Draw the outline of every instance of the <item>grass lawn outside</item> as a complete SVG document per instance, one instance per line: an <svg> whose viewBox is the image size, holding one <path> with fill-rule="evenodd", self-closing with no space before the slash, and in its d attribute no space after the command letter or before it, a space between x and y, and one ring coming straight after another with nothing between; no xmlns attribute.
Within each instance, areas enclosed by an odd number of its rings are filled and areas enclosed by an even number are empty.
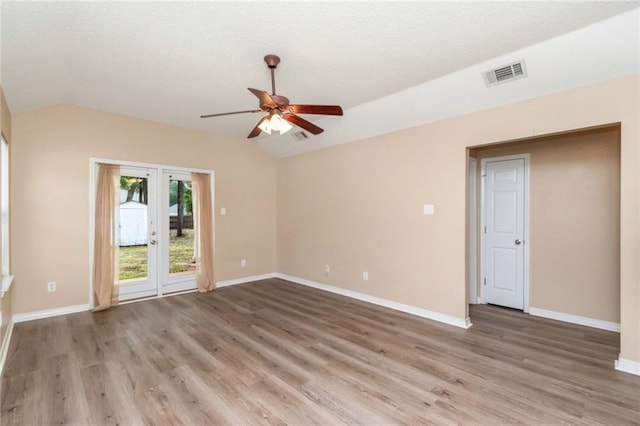
<svg viewBox="0 0 640 426"><path fill-rule="evenodd" d="M183 236L178 238L175 230L170 230L170 244L169 248L170 264L170 274L190 273L195 272L195 263L193 262L194 246L194 231L191 229L183 230ZM119 248L119 277L120 281L147 277L147 259L148 247L144 245L142 246L128 246Z"/></svg>

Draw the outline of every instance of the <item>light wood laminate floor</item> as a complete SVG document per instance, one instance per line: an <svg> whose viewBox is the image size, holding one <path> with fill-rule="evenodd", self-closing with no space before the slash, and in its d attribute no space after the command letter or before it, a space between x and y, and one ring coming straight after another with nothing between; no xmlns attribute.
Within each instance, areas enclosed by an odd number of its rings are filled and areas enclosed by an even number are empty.
<svg viewBox="0 0 640 426"><path fill-rule="evenodd" d="M472 328L465 330L276 279L228 287L206 294L194 293L124 305L101 313L82 313L16 324L2 380L1 425L70 424L86 425L187 424L288 424L292 425L331 424L385 425L390 424L638 424L640 420L640 377L613 370L613 363L618 355L618 334L534 317L515 311L486 305L471 307Z"/></svg>

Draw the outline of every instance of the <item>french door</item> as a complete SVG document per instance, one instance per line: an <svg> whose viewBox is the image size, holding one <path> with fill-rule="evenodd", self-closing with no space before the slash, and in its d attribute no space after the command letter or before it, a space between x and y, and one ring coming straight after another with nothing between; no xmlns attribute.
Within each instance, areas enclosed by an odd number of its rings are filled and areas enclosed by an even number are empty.
<svg viewBox="0 0 640 426"><path fill-rule="evenodd" d="M194 233L192 186L190 173L168 170L164 170L162 174L161 195L161 205L163 206L160 223L164 233L163 242L160 246L161 272L161 293L165 294L180 291L196 289Z"/></svg>
<svg viewBox="0 0 640 426"><path fill-rule="evenodd" d="M119 301L159 295L196 288L194 248L194 235L190 173L165 169L127 166L122 166L120 170L120 195L117 214L117 239L119 246L118 263Z"/></svg>

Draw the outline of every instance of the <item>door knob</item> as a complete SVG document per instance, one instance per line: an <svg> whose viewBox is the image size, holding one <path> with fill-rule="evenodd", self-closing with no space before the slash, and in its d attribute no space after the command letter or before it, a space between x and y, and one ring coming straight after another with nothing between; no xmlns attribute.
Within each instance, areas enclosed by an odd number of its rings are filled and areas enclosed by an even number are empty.
<svg viewBox="0 0 640 426"><path fill-rule="evenodd" d="M520 245L522 242L521 240L517 239L516 238L515 243L516 245Z"/></svg>
<svg viewBox="0 0 640 426"><path fill-rule="evenodd" d="M154 245L158 242L156 240L150 240L150 244Z"/></svg>

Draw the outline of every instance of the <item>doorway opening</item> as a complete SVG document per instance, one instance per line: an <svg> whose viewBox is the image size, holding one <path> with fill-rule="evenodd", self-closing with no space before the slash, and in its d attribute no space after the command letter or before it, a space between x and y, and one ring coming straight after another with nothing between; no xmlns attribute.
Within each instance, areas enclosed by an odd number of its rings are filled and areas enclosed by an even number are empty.
<svg viewBox="0 0 640 426"><path fill-rule="evenodd" d="M468 150L470 164L477 163L477 171L469 167L468 224L467 247L469 273L467 293L469 303L494 303L502 306L515 307L493 298L493 288L489 288L492 272L498 279L498 290L508 292L515 276L522 276L516 268L495 267L492 253L499 260L513 260L519 246L525 254L524 278L529 290L524 286L524 302L522 307L516 307L534 315L610 330L619 331L620 311L620 125L616 124L472 148ZM492 244L489 237L491 216L485 207L505 206L515 210L514 197L504 187L486 188L490 172L503 173L499 180L507 181L516 172L504 170L511 159L529 153L529 220L525 220L524 238L503 232L511 246L505 248L496 243L494 253L487 252L486 243ZM496 217L508 225L502 232L514 224L504 212ZM490 201L482 191L500 193ZM478 223L474 233L472 224L474 219Z"/></svg>

